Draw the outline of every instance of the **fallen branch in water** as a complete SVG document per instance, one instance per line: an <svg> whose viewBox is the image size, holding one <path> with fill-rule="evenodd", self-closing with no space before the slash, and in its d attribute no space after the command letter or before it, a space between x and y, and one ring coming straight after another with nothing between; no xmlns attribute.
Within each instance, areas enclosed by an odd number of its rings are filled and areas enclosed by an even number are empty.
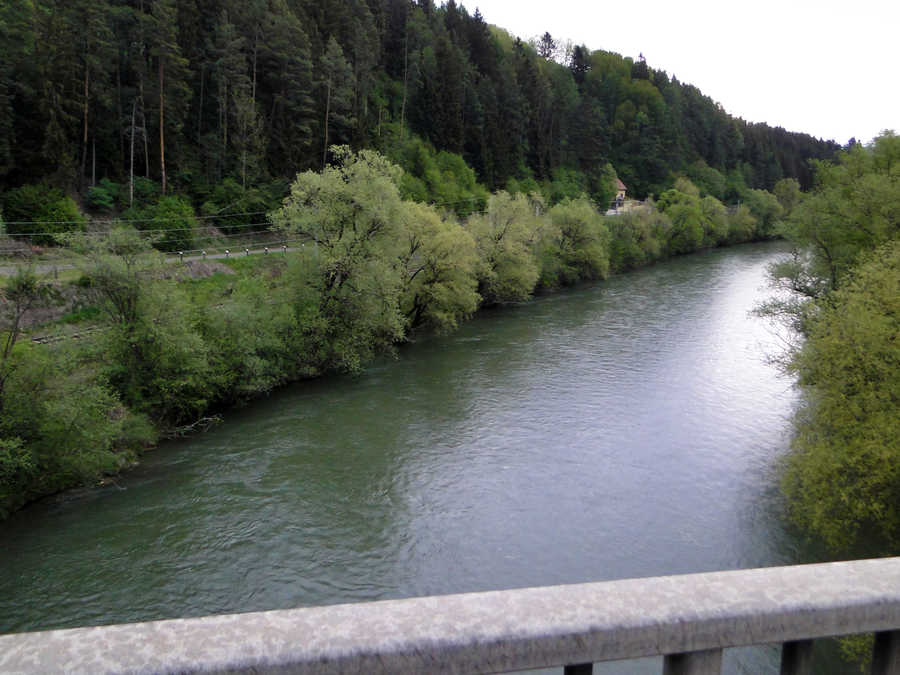
<svg viewBox="0 0 900 675"><path fill-rule="evenodd" d="M204 432L213 426L222 422L224 420L218 415L214 416L202 417L196 421L190 424L172 429L164 433L163 437L168 439L180 437L199 432Z"/></svg>

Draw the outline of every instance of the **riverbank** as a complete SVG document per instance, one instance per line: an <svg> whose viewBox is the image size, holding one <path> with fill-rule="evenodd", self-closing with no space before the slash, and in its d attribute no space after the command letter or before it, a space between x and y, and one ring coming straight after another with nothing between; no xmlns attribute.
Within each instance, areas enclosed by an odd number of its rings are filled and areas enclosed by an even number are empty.
<svg viewBox="0 0 900 675"><path fill-rule="evenodd" d="M733 220L685 220L676 205L691 204L692 195L674 190L664 196L671 207L604 219L587 200L568 200L548 209L532 197L499 193L490 199L485 213L472 215L463 223L439 214L433 207L401 200L396 185L397 169L373 153L360 153L319 174L302 174L281 211L271 214L277 230L316 243L282 258L261 256L225 261L237 274L180 281L157 257L142 251L140 236L129 230L113 231L106 240L72 240L82 255L79 308L100 327L90 339L34 346L14 339L1 364L3 421L0 425L0 512L7 514L30 500L76 485L90 483L130 465L161 435L292 382L335 372L358 372L378 354L389 352L418 332L450 332L480 307L517 302L541 292L641 267L676 255L750 238L760 233L750 212L726 215ZM40 280L21 275L8 281L7 297L17 288L24 316L52 295Z"/></svg>

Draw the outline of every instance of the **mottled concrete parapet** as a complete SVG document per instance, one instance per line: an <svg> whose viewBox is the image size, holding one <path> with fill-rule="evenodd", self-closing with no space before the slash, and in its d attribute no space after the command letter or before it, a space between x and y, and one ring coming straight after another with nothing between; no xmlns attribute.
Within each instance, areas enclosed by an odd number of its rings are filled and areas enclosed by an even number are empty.
<svg viewBox="0 0 900 675"><path fill-rule="evenodd" d="M296 609L0 636L0 673L183 673L206 672L301 673L451 673L498 672L780 642L900 628L900 558L722 572Z"/></svg>

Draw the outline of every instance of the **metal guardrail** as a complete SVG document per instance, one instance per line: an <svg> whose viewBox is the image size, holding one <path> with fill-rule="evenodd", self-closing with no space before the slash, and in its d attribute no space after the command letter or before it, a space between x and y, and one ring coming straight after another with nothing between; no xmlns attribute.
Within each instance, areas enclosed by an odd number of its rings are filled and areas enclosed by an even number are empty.
<svg viewBox="0 0 900 675"><path fill-rule="evenodd" d="M769 568L374 602L0 636L0 673L164 673L229 672L327 674L340 673L482 673L564 666L567 673L589 673L593 662L663 655L665 675L691 675L720 673L723 648L784 642L781 675L811 673L812 639L866 632L876 632L873 674L900 674L900 557L824 564Z"/></svg>

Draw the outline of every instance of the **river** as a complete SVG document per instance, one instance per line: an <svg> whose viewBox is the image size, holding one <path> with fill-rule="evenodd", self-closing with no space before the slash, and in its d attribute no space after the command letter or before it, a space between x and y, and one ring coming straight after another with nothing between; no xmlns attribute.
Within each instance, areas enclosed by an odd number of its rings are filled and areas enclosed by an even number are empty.
<svg viewBox="0 0 900 675"><path fill-rule="evenodd" d="M390 598L788 564L801 561L805 555L780 518L777 464L787 447L797 392L766 358L783 347L770 326L748 313L767 293L764 268L784 250L776 243L709 251L479 316L450 336L422 339L356 377L336 377L300 384L228 414L226 423L203 435L164 445L146 456L141 466L105 488L69 493L29 507L0 525L0 633ZM777 673L777 649L766 647L726 653L726 673ZM598 667L596 672L659 672L659 660Z"/></svg>

